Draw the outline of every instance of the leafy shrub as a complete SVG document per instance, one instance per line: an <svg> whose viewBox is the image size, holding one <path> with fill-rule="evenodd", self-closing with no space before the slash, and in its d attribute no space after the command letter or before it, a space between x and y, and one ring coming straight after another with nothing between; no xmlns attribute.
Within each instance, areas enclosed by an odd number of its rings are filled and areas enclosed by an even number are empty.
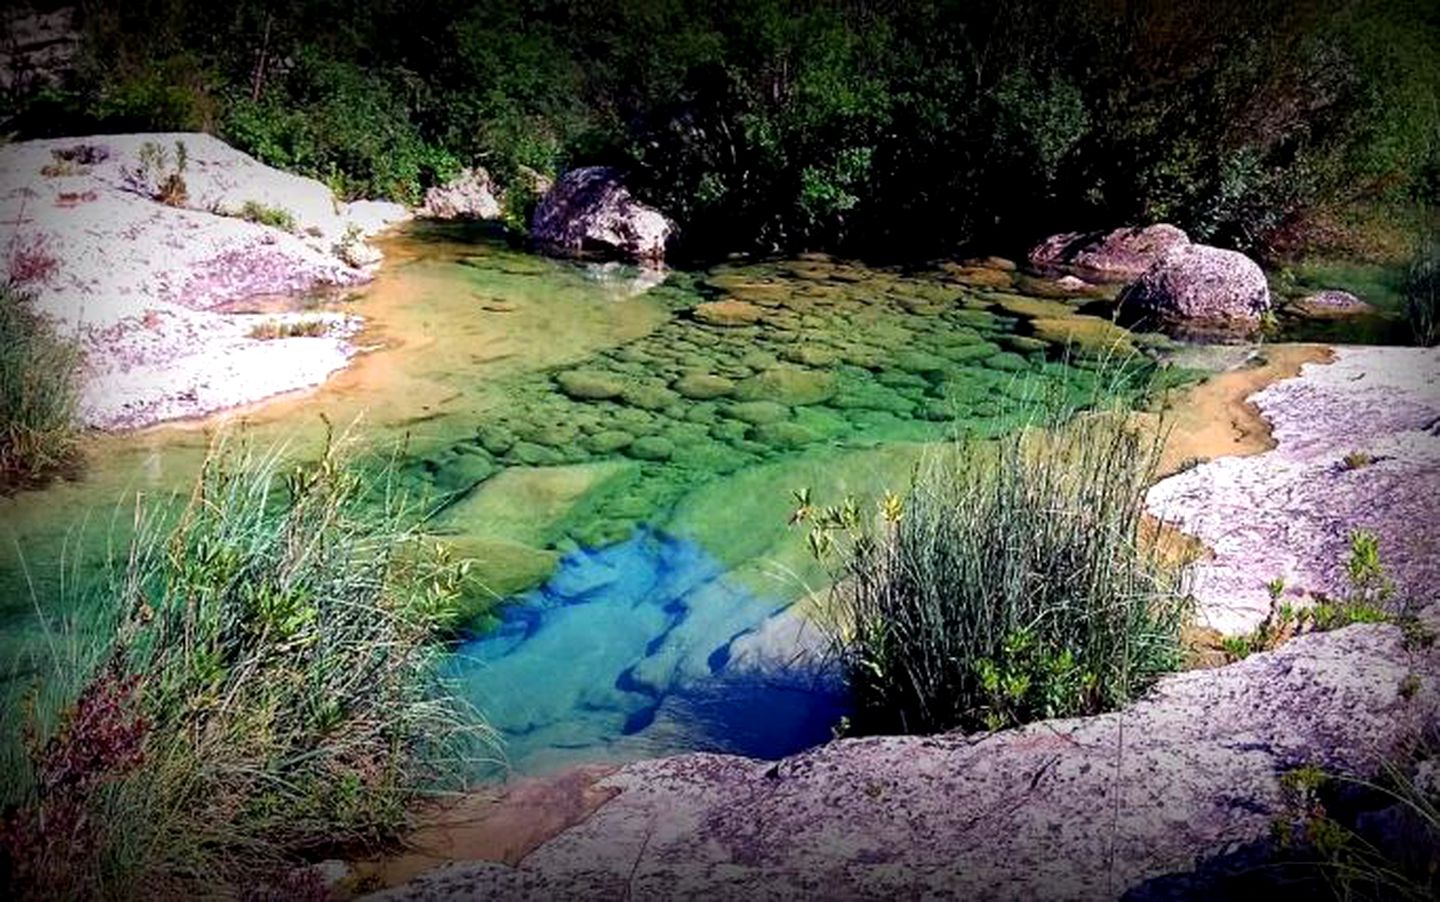
<svg viewBox="0 0 1440 902"><path fill-rule="evenodd" d="M348 62L331 60L316 48L305 48L292 71L264 99L238 98L231 103L221 129L222 137L266 163L326 181L342 200L360 197L384 198L407 203L419 202L424 186L451 178L461 168L453 155L423 137L406 104L384 75Z"/></svg>
<svg viewBox="0 0 1440 902"><path fill-rule="evenodd" d="M488 738L476 715L439 684L440 636L465 570L423 541L387 480L367 481L333 444L315 464L286 469L278 457L222 447L206 461L189 500L177 513L155 503L141 508L137 537L83 602L90 619L49 627L55 652L27 663L39 676L19 724L10 705L1 803L8 813L3 847L20 896L179 897L220 886L252 886L322 851L348 845L366 847L394 838L405 823L407 804L455 775L456 756L480 750Z"/></svg>
<svg viewBox="0 0 1440 902"><path fill-rule="evenodd" d="M0 287L0 488L38 483L75 465L79 457L78 430L75 417L79 391L79 352L73 344L57 336L52 326L31 308L29 298L13 283Z"/></svg>
<svg viewBox="0 0 1440 902"><path fill-rule="evenodd" d="M1032 428L992 442L964 441L922 466L905 496L886 495L876 519L852 499L817 512L803 495L797 518L815 523L811 546L822 560L836 560L832 634L856 699L859 729L874 732L930 732L958 727L994 729L1039 718L1095 713L1115 707L1180 661L1179 631L1188 610L1184 565L1169 565L1141 535L1144 495L1156 470L1159 446L1128 429L1117 405L1106 405L1103 412L1080 415L1073 409L1054 408Z"/></svg>
<svg viewBox="0 0 1440 902"><path fill-rule="evenodd" d="M295 233L297 226L294 216L290 211L280 207L271 207L254 200L247 200L243 205L238 213L239 217L249 222L255 223Z"/></svg>

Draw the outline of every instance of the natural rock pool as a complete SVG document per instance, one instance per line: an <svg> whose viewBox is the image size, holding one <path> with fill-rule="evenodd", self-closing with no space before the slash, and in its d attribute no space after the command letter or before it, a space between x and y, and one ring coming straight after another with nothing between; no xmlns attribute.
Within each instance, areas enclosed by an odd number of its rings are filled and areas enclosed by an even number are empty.
<svg viewBox="0 0 1440 902"><path fill-rule="evenodd" d="M672 273L660 286L633 269L548 261L465 229L415 226L389 242L385 267L375 285L341 304L369 320L361 341L374 349L318 391L214 419L92 439L84 478L0 500L5 651L39 640L33 611L56 606L62 573L79 573L124 539L135 494L164 496L187 487L216 431L234 421L261 447L281 443L294 455L314 453L331 423L350 427L370 448L395 451L403 482L428 510L427 529L476 563L477 583L451 673L503 734L512 767L534 773L578 761L622 760L696 748L777 757L827 738L844 705L833 684L804 669L777 669L797 617L782 624L774 616L825 580L808 558L802 533L787 526L792 490L808 487L821 499L902 487L926 448L959 432L991 434L1017 425L1045 396L1087 397L1107 356L1164 346L1159 337L1132 334L1091 313L1103 290L1080 297L996 262L910 271L873 269L820 257Z"/></svg>

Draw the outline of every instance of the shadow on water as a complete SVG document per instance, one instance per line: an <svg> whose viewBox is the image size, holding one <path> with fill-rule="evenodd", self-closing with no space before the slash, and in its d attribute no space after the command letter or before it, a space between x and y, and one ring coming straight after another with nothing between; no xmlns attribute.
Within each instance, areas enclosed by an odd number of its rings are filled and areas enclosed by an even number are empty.
<svg viewBox="0 0 1440 902"><path fill-rule="evenodd" d="M451 675L503 736L511 769L518 774L543 773L582 761L621 761L696 749L775 759L825 741L847 709L841 685L824 661L818 633L787 613L785 601L755 594L726 577L723 566L692 542L641 529L627 540L601 549L571 552L544 586L515 598L501 610L499 626L466 642L458 651Z"/></svg>

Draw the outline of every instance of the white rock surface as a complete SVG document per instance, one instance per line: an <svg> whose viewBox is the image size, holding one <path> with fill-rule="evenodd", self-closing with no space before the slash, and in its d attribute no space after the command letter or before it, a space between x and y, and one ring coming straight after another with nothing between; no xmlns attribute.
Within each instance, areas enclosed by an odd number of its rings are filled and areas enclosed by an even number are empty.
<svg viewBox="0 0 1440 902"><path fill-rule="evenodd" d="M295 295L320 286L351 286L368 280L371 271L350 266L339 256L345 246L368 250L362 239L405 215L397 205L338 203L322 183L269 168L207 134L112 135L27 142L0 147L0 220L9 230L6 264L15 272L17 254L50 258L54 263L24 285L40 310L52 317L62 332L76 336L85 353L88 378L81 404L85 423L102 428L131 428L178 417L195 416L320 383L354 352L347 339L356 324L341 317L325 336L261 342L249 337L257 319L218 312L217 307L256 296ZM180 208L157 202L148 192L157 179L138 175L141 148L148 142L164 148L173 171L177 142L184 143L186 199ZM236 218L248 201L288 212L296 224L293 233ZM373 265L377 256L371 251L355 259Z"/></svg>
<svg viewBox="0 0 1440 902"><path fill-rule="evenodd" d="M427 190L419 216L445 220L460 219L495 219L501 217L502 209L493 183L486 169L476 167L465 169L455 178L443 185L433 186Z"/></svg>
<svg viewBox="0 0 1440 902"><path fill-rule="evenodd" d="M1305 365L1301 377L1276 383L1250 399L1271 424L1275 450L1252 457L1217 459L1165 480L1151 489L1147 501L1152 512L1202 540L1215 554L1198 564L1194 589L1203 621L1223 633L1236 634L1252 631L1270 611L1266 582L1280 576L1294 594L1339 593L1346 587L1344 571L1352 531L1366 529L1378 534L1383 558L1401 593L1430 600L1440 588L1440 410L1440 349L1346 347L1337 349L1335 363ZM1371 463L1348 467L1344 458L1353 452L1367 455Z"/></svg>

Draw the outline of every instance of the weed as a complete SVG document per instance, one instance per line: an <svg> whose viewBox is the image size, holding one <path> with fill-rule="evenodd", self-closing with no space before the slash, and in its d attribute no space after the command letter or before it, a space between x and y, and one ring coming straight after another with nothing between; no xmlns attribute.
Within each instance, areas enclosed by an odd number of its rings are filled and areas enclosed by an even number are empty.
<svg viewBox="0 0 1440 902"><path fill-rule="evenodd" d="M1312 763L1280 776L1283 809L1271 828L1279 849L1300 866L1291 872L1303 882L1314 882L1313 890L1328 890L1331 897L1342 900L1435 899L1440 891L1440 801L1434 781L1423 776L1424 763L1415 767L1413 772L1389 762L1374 781L1329 773ZM1386 823L1384 830L1367 829L1355 808L1363 801L1375 810L1373 823ZM1352 797L1346 805L1330 806L1344 795ZM1292 879L1291 892L1297 890L1297 881Z"/></svg>
<svg viewBox="0 0 1440 902"><path fill-rule="evenodd" d="M182 206L188 202L188 190L184 177L188 164L188 151L183 141L177 140L174 144L173 158L170 150L158 142L147 141L142 144L138 152L138 166L126 174L133 189L169 206Z"/></svg>
<svg viewBox="0 0 1440 902"><path fill-rule="evenodd" d="M1243 660L1259 648L1250 636L1227 636L1222 639L1222 649L1231 661Z"/></svg>
<svg viewBox="0 0 1440 902"><path fill-rule="evenodd" d="M1361 469L1370 465L1375 461L1374 457L1367 452L1355 450L1347 453L1342 459L1342 468L1350 471Z"/></svg>
<svg viewBox="0 0 1440 902"><path fill-rule="evenodd" d="M59 260L51 250L48 235L37 233L24 238L17 234L12 239L8 248L6 264L6 277L10 286L18 288L45 283L52 279L59 269Z"/></svg>
<svg viewBox="0 0 1440 902"><path fill-rule="evenodd" d="M284 208L276 207L271 207L254 200L247 200L240 209L238 216L246 221L279 229L292 233L296 231L296 221L292 213Z"/></svg>

